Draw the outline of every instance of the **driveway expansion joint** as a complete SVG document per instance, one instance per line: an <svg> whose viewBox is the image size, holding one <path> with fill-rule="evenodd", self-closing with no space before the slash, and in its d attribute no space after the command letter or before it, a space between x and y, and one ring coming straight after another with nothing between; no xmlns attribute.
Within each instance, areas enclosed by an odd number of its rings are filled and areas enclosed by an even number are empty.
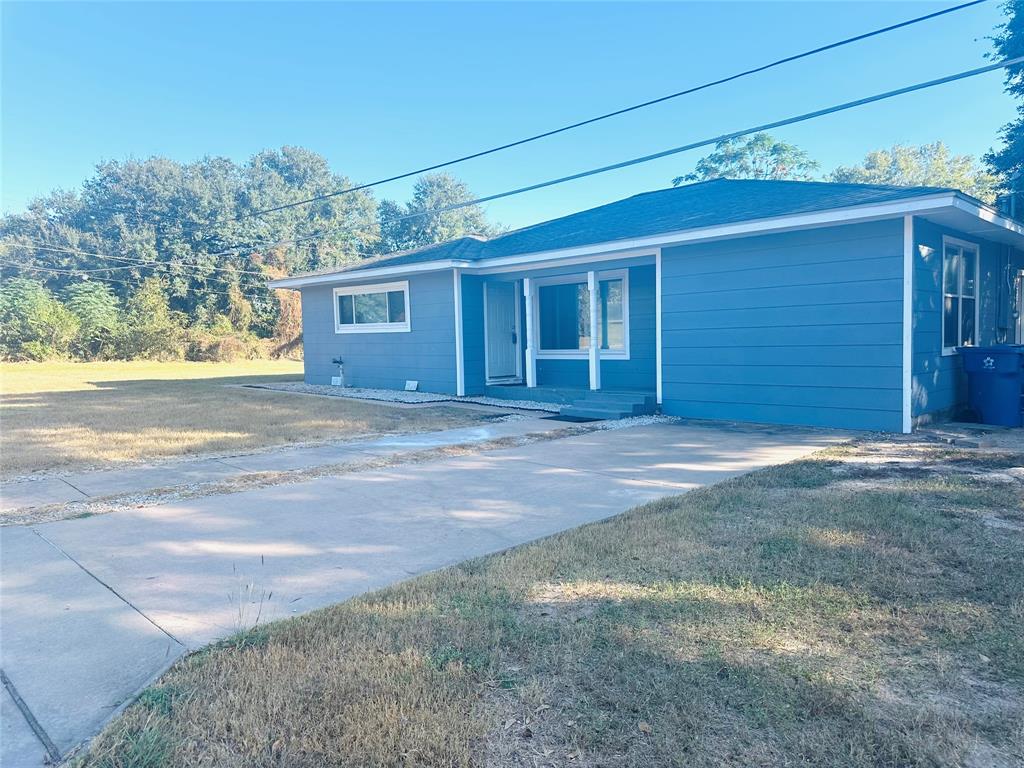
<svg viewBox="0 0 1024 768"><path fill-rule="evenodd" d="M50 760L55 763L59 762L62 758L62 754L45 730L33 714L27 704L18 692L16 688L4 670L0 668L0 681L34 734L45 749Z"/></svg>
<svg viewBox="0 0 1024 768"><path fill-rule="evenodd" d="M49 539L33 527L33 533L73 563L91 578L111 593L118 599L141 616L180 647L187 648L185 644L166 629L159 624L116 590L100 578L62 548Z"/></svg>
<svg viewBox="0 0 1024 768"><path fill-rule="evenodd" d="M59 480L77 492L82 494L84 497L89 498L91 495L83 491L77 487L65 478L60 476Z"/></svg>

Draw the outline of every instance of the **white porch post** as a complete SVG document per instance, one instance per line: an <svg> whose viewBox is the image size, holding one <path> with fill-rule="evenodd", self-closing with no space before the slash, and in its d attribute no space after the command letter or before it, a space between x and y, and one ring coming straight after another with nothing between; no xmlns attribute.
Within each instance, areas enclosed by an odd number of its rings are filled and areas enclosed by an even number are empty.
<svg viewBox="0 0 1024 768"><path fill-rule="evenodd" d="M460 397L465 396L465 374L463 328L463 310L461 276L461 269L453 269L455 326L456 376L456 394Z"/></svg>
<svg viewBox="0 0 1024 768"><path fill-rule="evenodd" d="M525 298L526 312L526 348L525 352L526 364L526 384L528 388L536 387L536 346L534 320L533 280L527 277L523 279L523 293Z"/></svg>
<svg viewBox="0 0 1024 768"><path fill-rule="evenodd" d="M598 283L596 273L588 270L587 281L589 297L590 321L589 368L590 390L600 390L600 357L599 353L600 341L599 315L598 310L599 306Z"/></svg>
<svg viewBox="0 0 1024 768"><path fill-rule="evenodd" d="M655 282L656 324L656 402L661 406L663 399L663 374L662 325L662 252L659 248L656 254Z"/></svg>

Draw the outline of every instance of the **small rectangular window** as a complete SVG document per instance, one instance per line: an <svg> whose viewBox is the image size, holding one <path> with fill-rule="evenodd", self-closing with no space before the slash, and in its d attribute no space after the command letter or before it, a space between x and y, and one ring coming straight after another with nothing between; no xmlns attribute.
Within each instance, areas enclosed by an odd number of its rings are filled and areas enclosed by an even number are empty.
<svg viewBox="0 0 1024 768"><path fill-rule="evenodd" d="M945 238L943 252L942 281L943 298L942 309L942 341L943 351L948 354L960 346L968 346L977 344L977 278L979 253L977 245Z"/></svg>
<svg viewBox="0 0 1024 768"><path fill-rule="evenodd" d="M410 330L408 319L408 284L405 282L349 288L334 288L336 308L336 333L404 331Z"/></svg>

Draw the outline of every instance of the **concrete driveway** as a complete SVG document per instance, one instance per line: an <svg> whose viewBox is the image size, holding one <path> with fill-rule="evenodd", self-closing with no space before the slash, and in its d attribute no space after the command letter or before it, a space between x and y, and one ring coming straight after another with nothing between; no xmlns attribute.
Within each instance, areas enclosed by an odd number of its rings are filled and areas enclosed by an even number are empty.
<svg viewBox="0 0 1024 768"><path fill-rule="evenodd" d="M718 481L757 468L798 458L847 437L822 431L661 424L584 435L462 457L368 471L97 516L0 531L2 594L0 665L5 673L1 764L6 768L41 765L45 756L63 755L93 734L131 698L185 652L250 626L308 611L417 574L623 512L636 505Z"/></svg>

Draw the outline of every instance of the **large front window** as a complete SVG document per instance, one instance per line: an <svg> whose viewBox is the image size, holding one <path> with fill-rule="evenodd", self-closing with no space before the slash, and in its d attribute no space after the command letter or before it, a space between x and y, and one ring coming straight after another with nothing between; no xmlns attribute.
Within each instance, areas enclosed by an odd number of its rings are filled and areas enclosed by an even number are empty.
<svg viewBox="0 0 1024 768"><path fill-rule="evenodd" d="M334 288L336 333L410 331L408 282L401 282L354 287Z"/></svg>
<svg viewBox="0 0 1024 768"><path fill-rule="evenodd" d="M539 356L566 357L585 356L589 351L591 340L590 309L590 294L585 276L575 276L568 278L538 279L537 298L537 316L539 328ZM627 355L627 279L624 273L601 275L597 282L597 307L600 350L611 357Z"/></svg>
<svg viewBox="0 0 1024 768"><path fill-rule="evenodd" d="M976 345L977 341L977 279L979 254L977 245L947 238L943 242L943 309L942 326L943 352L952 353L958 346Z"/></svg>

